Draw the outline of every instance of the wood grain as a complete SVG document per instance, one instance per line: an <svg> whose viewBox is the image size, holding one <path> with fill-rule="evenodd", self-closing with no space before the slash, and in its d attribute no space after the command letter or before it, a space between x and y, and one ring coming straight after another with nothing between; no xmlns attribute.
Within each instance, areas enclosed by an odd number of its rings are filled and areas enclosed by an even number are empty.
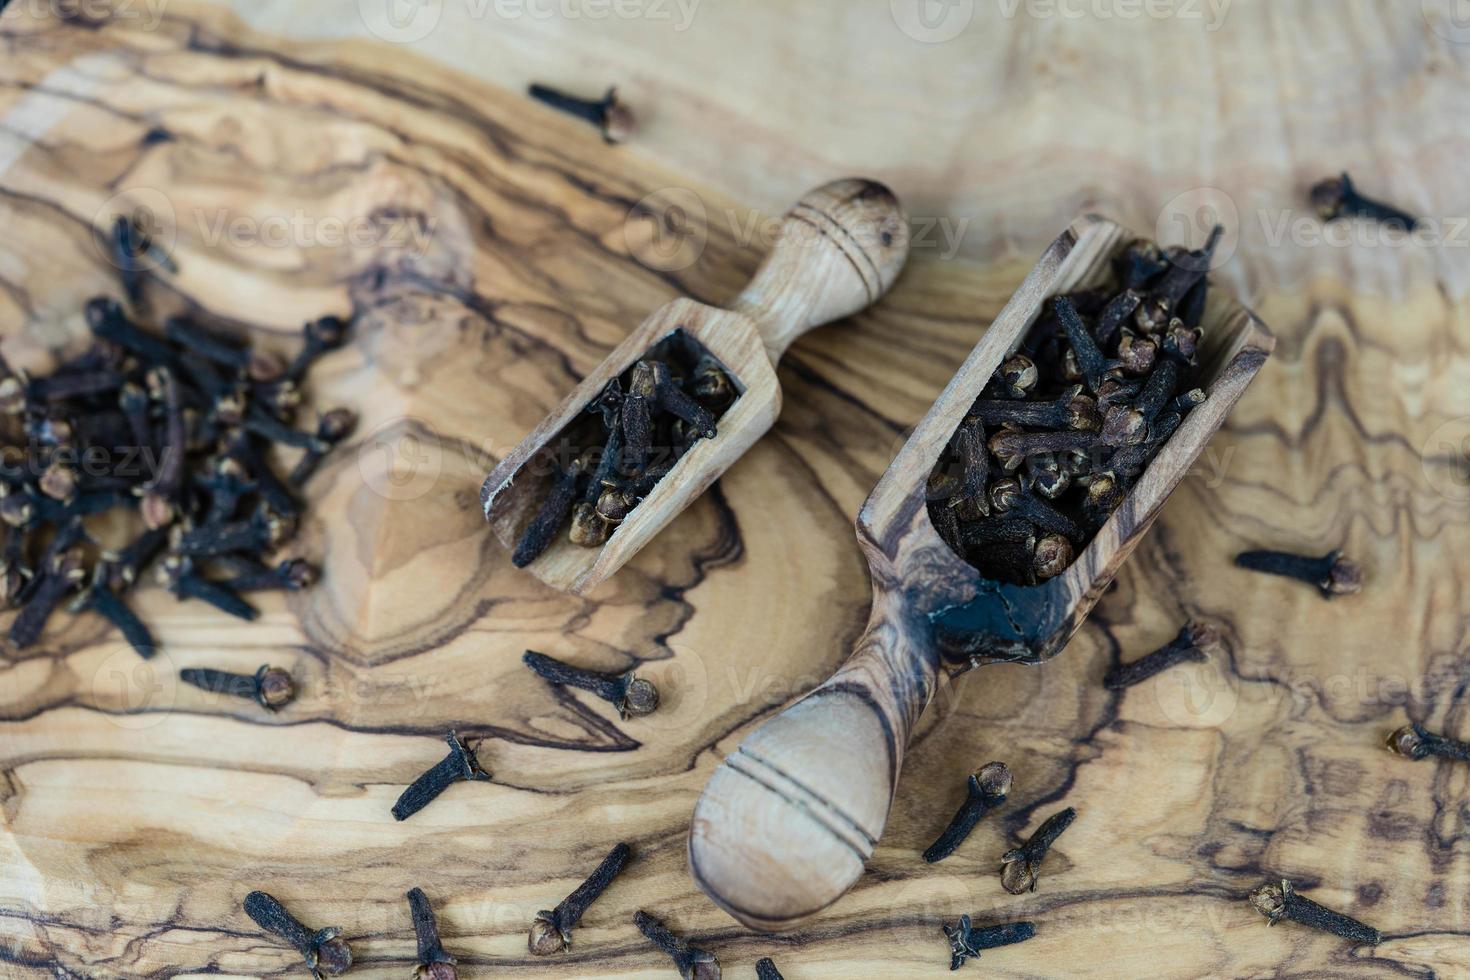
<svg viewBox="0 0 1470 980"><path fill-rule="evenodd" d="M789 978L933 976L948 965L941 921L1029 918L1040 928L1032 943L987 953L978 968L995 977L1454 976L1470 969L1465 769L1391 758L1379 741L1407 716L1465 737L1465 552L1470 545L1458 428L1470 411L1464 250L1266 243L1256 226L1222 271L1278 331L1279 350L1072 644L1042 670L1003 664L940 684L912 742L883 841L857 889L799 933L757 938L704 899L685 871L685 834L697 792L751 726L834 672L862 633L871 593L851 523L875 482L1062 223L1089 204L1142 228L1179 192L1215 185L1240 202L1293 212L1309 179L1349 166L1386 195L1445 217L1464 212L1466 50L1431 32L1415 5L1239 4L1226 31L1182 37L1179 26L1026 19L977 26L947 49L874 47L856 25L829 48L831 10L752 4L755 37L792 37L720 61L712 41L578 64L584 44L540 48L489 30L459 34L486 72L535 65L546 76L643 64L642 95L661 85L700 111L663 117L706 167L604 146L594 132L400 47L278 40L211 8L174 1L158 23L55 16L12 3L0 20L0 313L6 356L33 366L82 341L81 300L116 286L92 239L113 196L159 188L178 217L178 274L148 287L158 309L194 306L287 350L302 321L330 310L356 315L357 342L325 362L314 398L363 410L361 434L314 479L303 550L326 565L321 586L266 608L249 631L150 589L142 606L174 666L291 666L304 696L272 719L147 673L94 618L60 623L37 649L0 660L0 959L11 976L303 975L294 954L257 933L239 910L246 892L265 887L314 925L342 924L365 977L403 977L414 957L405 891L423 886L466 976L668 976L630 921L644 907L719 955L735 977L769 954ZM772 216L812 183L861 168L891 183L917 217L973 217L963 262L921 250L886 302L850 323L802 338L782 362L785 406L774 430L593 599L563 596L510 569L475 499L481 477L651 310L680 295L724 306L756 269L765 243L739 233L755 215L703 182L725 184L721 157L756 191L738 198ZM607 669L638 663L666 694L659 714L625 724L602 703L544 688L518 664L527 646ZM433 230L420 247L210 241L215 219L300 214ZM1341 544L1369 568L1366 592L1338 602L1230 567L1236 550L1279 545L1320 552ZM1269 930L1243 900L1251 887L1278 875L1385 931L1373 954L1285 925ZM534 913L566 895L619 838L634 845L631 867L585 917L568 956L530 963L524 937ZM1223 623L1229 653L1120 695L1100 688L1107 668L1155 647L1193 617ZM405 784L438 758L449 726L478 739L497 783L459 786L402 826L387 811ZM941 866L918 859L958 804L969 770L998 757L1017 774L1010 802ZM709 216L699 261L675 269L647 255L638 201L692 191ZM999 889L998 856L1062 805L1080 810L1028 896ZM259 20L340 35L337 6L251 5ZM715 139L764 112L760 141ZM1250 81L1220 94L1224 65ZM733 118L694 94L742 103Z"/></svg>

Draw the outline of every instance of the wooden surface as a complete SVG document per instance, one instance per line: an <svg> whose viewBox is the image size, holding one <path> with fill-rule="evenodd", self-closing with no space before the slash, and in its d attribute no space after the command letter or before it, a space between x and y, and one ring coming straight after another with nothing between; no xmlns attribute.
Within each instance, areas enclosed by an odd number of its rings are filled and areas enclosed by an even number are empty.
<svg viewBox="0 0 1470 980"><path fill-rule="evenodd" d="M1464 180L1467 50L1435 32L1417 4L1237 3L1220 31L1150 21L982 20L948 44L866 43L868 25L816 5L751 5L748 48L731 54L726 7L709 4L690 43L582 21L571 46L532 45L525 32L440 31L431 43L475 54L477 71L612 76L642 65L643 93L701 109L649 145L608 150L594 134L410 49L280 42L189 3L169 3L160 21L60 22L15 3L0 20L0 318L17 361L81 335L80 302L114 282L91 237L104 218L158 190L178 217L178 277L154 301L198 304L282 345L308 316L355 312L359 339L325 364L317 398L363 410L361 433L311 484L316 516L301 540L326 577L246 630L152 589L142 606L175 666L288 664L302 682L302 700L271 719L147 673L95 619L79 619L31 652L5 655L0 693L0 956L13 976L303 975L295 954L258 934L239 909L252 887L270 890L314 925L343 925L365 977L404 976L414 955L404 891L425 887L466 976L671 976L630 925L641 906L718 953L734 977L771 954L789 978L937 975L949 965L940 921L1032 918L1038 938L966 968L997 976L1454 976L1467 970L1466 769L1392 758L1380 739L1407 716L1464 737L1466 489L1466 248L1271 241L1257 210L1305 221L1305 185L1341 167L1413 209L1446 218L1470 213ZM1237 201L1244 235L1223 270L1280 335L1278 353L1071 646L1042 669L1000 665L941 688L912 745L885 836L860 886L799 934L756 938L703 898L685 872L684 839L695 795L751 725L831 674L863 631L870 583L850 527L862 499L1050 239L1086 206L1144 228L1200 187ZM782 420L730 473L591 600L561 596L515 570L478 513L482 474L653 309L680 294L719 306L736 295L768 243L744 233L754 205L773 215L813 182L860 170L891 183L917 219L973 218L958 262L921 250L885 304L797 343L782 364ZM650 718L622 724L610 706L546 689L518 664L526 646L609 669L644 660L666 703ZM1269 544L1319 551L1341 544L1368 566L1365 594L1338 602L1230 567L1234 551ZM634 844L634 863L585 918L569 956L532 964L524 951L531 916L569 891L619 838ZM219 214L261 219L300 213L432 231L421 248L325 245L325 226L284 248L211 235ZM1285 924L1270 930L1244 900L1250 888L1278 875L1386 933L1371 954ZM1155 648L1192 617L1221 622L1229 652L1121 695L1100 688L1107 667ZM387 815L403 785L441 756L443 729L488 738L480 753L497 782L458 787L406 824ZM969 771L996 758L1016 772L1009 802L941 866L918 858L953 813ZM1029 896L999 889L999 856L1055 809L1079 808ZM693 195L707 211L698 261L666 260L634 205ZM275 3L252 16L304 34L362 34ZM600 62L577 60L603 34Z"/></svg>

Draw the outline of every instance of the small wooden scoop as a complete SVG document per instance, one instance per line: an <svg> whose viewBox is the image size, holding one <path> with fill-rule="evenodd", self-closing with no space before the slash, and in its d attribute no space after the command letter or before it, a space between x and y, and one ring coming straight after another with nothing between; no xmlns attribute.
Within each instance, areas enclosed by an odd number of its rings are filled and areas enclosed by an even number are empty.
<svg viewBox="0 0 1470 980"><path fill-rule="evenodd" d="M650 316L488 476L481 493L486 516L506 548L513 548L543 500L553 475L526 465L549 447L605 388L663 339L681 329L722 362L741 394L719 421L717 437L698 441L599 549L578 547L564 533L527 568L548 585L582 595L613 574L726 470L776 422L781 406L781 393L774 367L791 343L809 330L865 309L885 294L905 264L909 246L908 221L895 195L881 184L857 178L833 182L806 194L785 216L775 247L729 311L685 299L674 300Z"/></svg>
<svg viewBox="0 0 1470 980"><path fill-rule="evenodd" d="M690 872L706 894L743 924L759 930L785 929L831 905L856 882L883 832L912 728L933 694L942 662L953 673L996 662L1040 663L1064 647L1274 348L1274 338L1254 316L1218 289L1211 290L1199 376L1208 395L1160 451L1123 503L1065 574L1036 587L1022 587L985 580L943 542L930 521L926 505L926 480L949 439L998 366L1017 349L1049 297L1106 281L1110 259L1132 236L1106 220L1086 216L1052 245L906 443L859 513L856 530L872 571L874 597L869 626L850 659L830 680L754 730L716 770L694 810L689 841Z"/></svg>

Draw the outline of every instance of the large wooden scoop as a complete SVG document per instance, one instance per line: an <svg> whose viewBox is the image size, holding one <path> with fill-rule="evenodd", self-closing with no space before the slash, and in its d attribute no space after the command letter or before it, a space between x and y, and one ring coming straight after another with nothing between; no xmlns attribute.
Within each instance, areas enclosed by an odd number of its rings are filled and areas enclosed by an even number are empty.
<svg viewBox="0 0 1470 980"><path fill-rule="evenodd" d="M811 329L863 310L885 294L905 264L909 247L909 223L897 199L888 188L871 180L847 179L808 192L785 216L774 248L749 285L726 311L686 299L673 301L651 315L488 476L481 493L485 513L501 542L512 549L544 498L553 475L530 462L556 450L561 436L611 380L621 375L659 342L680 330L720 360L742 393L720 420L716 437L698 441L598 550L579 547L560 532L555 543L527 568L548 585L580 594L592 589L634 556L659 530L692 502L773 425L781 408L781 393L774 367L791 343Z"/></svg>
<svg viewBox="0 0 1470 980"><path fill-rule="evenodd" d="M856 882L882 835L912 728L932 696L941 664L955 673L995 662L1039 663L1057 653L1074 633L1274 348L1274 338L1254 316L1218 289L1211 290L1199 376L1208 396L1163 447L1123 503L1068 571L1044 584L1027 588L985 580L943 542L927 516L926 481L944 447L996 369L1019 345L1049 297L1106 281L1110 258L1132 237L1112 222L1089 216L1078 221L1052 245L908 440L859 513L856 531L872 571L874 597L868 629L849 660L830 680L754 730L716 770L695 808L689 841L689 864L695 880L712 899L746 926L765 931L789 927L833 904Z"/></svg>

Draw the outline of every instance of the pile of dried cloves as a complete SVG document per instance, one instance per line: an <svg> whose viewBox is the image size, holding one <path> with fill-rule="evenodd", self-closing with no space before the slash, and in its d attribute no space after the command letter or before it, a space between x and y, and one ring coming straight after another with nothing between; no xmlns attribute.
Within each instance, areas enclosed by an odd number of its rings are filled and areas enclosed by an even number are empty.
<svg viewBox="0 0 1470 980"><path fill-rule="evenodd" d="M313 582L317 571L299 558L270 565L265 560L293 537L302 505L295 494L331 448L350 433L357 416L346 408L325 412L311 431L295 427L303 379L317 357L345 342L346 323L330 315L307 325L302 349L291 360L250 347L184 318L170 318L161 334L136 325L117 302L101 296L88 302L84 313L94 339L90 348L43 377L16 372L0 360L0 512L5 538L0 564L0 594L7 605L21 607L8 636L20 648L38 639L51 613L76 589L73 611L91 609L112 622L143 657L156 648L148 628L131 612L124 597L157 558L159 581L180 598L198 598L242 619L258 614L242 594L267 589L302 589ZM270 460L277 446L302 451L287 478L278 476Z"/></svg>
<svg viewBox="0 0 1470 980"><path fill-rule="evenodd" d="M1062 574L1115 510L1162 445L1175 433L1186 414L1206 397L1192 383L1207 297L1207 273L1223 230L1217 227L1203 250L1163 249L1142 239L1130 243L1114 261L1115 285L1091 288L1053 299L1018 351L1003 364L972 407L941 456L928 481L928 508L933 524L951 548L990 579L1028 586Z"/></svg>
<svg viewBox="0 0 1470 980"><path fill-rule="evenodd" d="M718 422L740 393L720 362L683 331L676 331L649 351L646 356L606 387L588 407L589 419L568 429L550 450L543 453L541 465L550 467L554 476L542 504L520 538L512 560L517 567L525 567L544 553L567 524L571 542L584 548L604 546L614 531L699 440L716 437Z"/></svg>

